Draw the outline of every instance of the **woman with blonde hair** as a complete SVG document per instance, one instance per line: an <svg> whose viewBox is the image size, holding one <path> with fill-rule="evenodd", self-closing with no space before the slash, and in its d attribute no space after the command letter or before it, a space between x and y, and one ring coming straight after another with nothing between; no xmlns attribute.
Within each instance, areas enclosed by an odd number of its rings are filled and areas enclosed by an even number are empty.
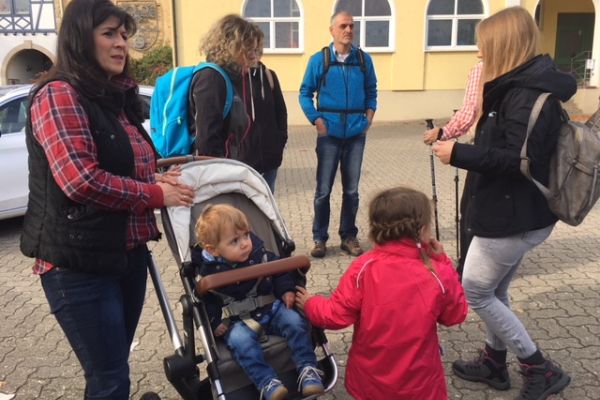
<svg viewBox="0 0 600 400"><path fill-rule="evenodd" d="M196 134L194 151L201 155L236 159L251 166L261 173L265 172L261 165L262 149L256 142L259 137L254 123L256 111L253 96L253 87L249 69L257 64L262 48L264 35L258 26L236 14L229 14L217 21L207 33L200 44L200 52L205 55L207 61L218 65L224 70L233 84L234 94L231 109L227 115L223 115L227 94L225 78L216 69L206 68L196 73L191 84L191 128Z"/></svg>
<svg viewBox="0 0 600 400"><path fill-rule="evenodd" d="M509 305L508 286L527 252L544 241L551 233L557 218L549 209L545 198L535 186L520 173L520 151L525 140L528 120L534 104L541 93L549 91L552 95L543 107L539 119L530 136L527 155L531 161L531 171L535 179L547 184L550 159L556 147L562 116L560 101L567 101L576 92L576 81L571 75L559 71L548 55L536 55L538 32L531 15L522 7L512 7L503 10L482 21L477 27L477 39L483 62L483 78L484 82L482 112L477 127L474 145L439 141L433 144L433 150L443 163L468 170L465 191L469 196L464 217L466 227L474 236L466 256L463 278L463 284L469 305L485 323L487 331L484 349L474 361L455 360L452 367L455 374L463 379L485 383L499 391L511 388L506 362L507 348L517 355L525 381L518 400L543 400L565 388L570 383L570 377L553 362L545 358Z"/></svg>

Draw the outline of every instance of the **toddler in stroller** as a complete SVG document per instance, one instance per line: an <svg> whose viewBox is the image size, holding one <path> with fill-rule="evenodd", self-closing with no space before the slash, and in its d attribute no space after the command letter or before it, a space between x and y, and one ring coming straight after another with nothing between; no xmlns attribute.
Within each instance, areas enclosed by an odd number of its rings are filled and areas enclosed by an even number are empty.
<svg viewBox="0 0 600 400"><path fill-rule="evenodd" d="M203 296L211 328L217 337L222 336L235 359L257 387L265 400L281 400L289 393L271 366L266 362L259 342L265 333L273 333L285 338L292 351L292 357L299 373L299 388L303 396L322 394L324 390L317 368L317 363L311 342L308 324L293 308L295 300L295 282L290 272L234 284L214 290ZM200 277L274 260L275 254L266 250L261 240L251 232L246 216L239 210L227 204L207 205L196 223L196 233L199 243L192 251L192 264L198 269Z"/></svg>
<svg viewBox="0 0 600 400"><path fill-rule="evenodd" d="M291 256L294 246L268 186L262 177L250 167L234 160L197 158L181 165L181 181L195 188L194 207L170 207L162 210L162 222L165 235L178 266L185 293L180 300L183 310L184 339L180 335L155 263L150 266L150 272L176 353L164 359L165 372L170 382L185 400L255 400L261 398L312 399L331 389L337 381L338 370L333 355L329 350L323 330L315 327L306 328L304 346L310 349L311 356L304 354L304 359L296 357L295 345L288 343L272 325L264 324L265 330L259 341L269 371L265 374L262 366L262 378L254 379L254 367L248 376L237 360L235 351L231 352L226 343L231 337L237 325L246 326L245 316L233 317L228 328L220 327L222 320L228 320L230 309L221 316L222 308L215 305L224 299L215 296L215 292L227 292L229 288L251 287L256 280L261 281L256 289L269 282L287 282L274 292L280 299L271 306L266 306L266 300L254 300L260 309L250 311L251 316L294 313L305 324L295 311L289 309L295 285L304 285L310 262L306 256ZM220 208L223 203L237 208L247 220L245 231L251 226L256 236L253 248L268 257L261 257L243 268L229 268L218 262L222 258L229 259L217 249L218 242L196 237L195 224L202 212ZM261 396L267 375L275 390L264 390ZM203 242L205 251L193 252L197 242ZM162 160L162 165L187 162L178 160ZM206 377L201 378L200 365L206 362ZM194 261L201 260L200 268L195 267L191 260L194 253ZM323 372L321 379L315 372L316 367ZM196 335L202 346L196 347ZM297 381L306 383L298 388Z"/></svg>

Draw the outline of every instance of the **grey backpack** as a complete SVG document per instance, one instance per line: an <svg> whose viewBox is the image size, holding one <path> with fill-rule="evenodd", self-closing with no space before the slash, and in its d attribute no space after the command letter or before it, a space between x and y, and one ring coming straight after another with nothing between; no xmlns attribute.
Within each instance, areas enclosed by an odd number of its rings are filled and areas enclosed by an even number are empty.
<svg viewBox="0 0 600 400"><path fill-rule="evenodd" d="M600 133L593 116L586 124L569 120L566 114L560 130L557 146L550 162L548 187L546 187L532 177L529 170L530 161L527 157L527 140L537 121L540 112L550 93L542 93L538 98L532 109L528 124L526 138L520 153L521 160L520 169L523 174L536 185L546 198L550 209L560 220L575 227L580 224L596 202L600 194L598 179L600 164Z"/></svg>

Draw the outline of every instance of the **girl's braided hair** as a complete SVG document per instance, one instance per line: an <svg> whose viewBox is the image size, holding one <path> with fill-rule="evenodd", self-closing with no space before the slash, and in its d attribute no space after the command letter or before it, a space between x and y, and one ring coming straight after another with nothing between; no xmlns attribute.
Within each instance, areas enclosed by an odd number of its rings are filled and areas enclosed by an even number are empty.
<svg viewBox="0 0 600 400"><path fill-rule="evenodd" d="M371 201L369 208L369 223L370 227L369 236L372 241L377 244L383 244L387 242L399 240L407 238L415 241L420 250L421 257L427 268L434 272L429 258L421 245L420 239L422 231L430 225L432 216L431 203L428 197L422 192L406 187L396 187L379 192Z"/></svg>

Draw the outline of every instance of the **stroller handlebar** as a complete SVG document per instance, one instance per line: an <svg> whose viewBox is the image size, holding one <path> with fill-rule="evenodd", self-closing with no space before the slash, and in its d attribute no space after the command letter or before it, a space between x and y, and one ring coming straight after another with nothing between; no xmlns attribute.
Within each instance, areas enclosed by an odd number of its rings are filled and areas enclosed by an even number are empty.
<svg viewBox="0 0 600 400"><path fill-rule="evenodd" d="M179 156L166 158L162 158L157 160L157 168L160 169L168 167L174 165L178 165L183 164L194 161L198 161L203 160L212 159L215 157L205 156L201 156L188 155L184 156Z"/></svg>
<svg viewBox="0 0 600 400"><path fill-rule="evenodd" d="M211 290L216 289L239 282L257 279L257 278L270 276L300 269L305 273L310 269L310 259L306 256L294 256L239 269L222 272L202 277L196 284L196 293L201 296Z"/></svg>

